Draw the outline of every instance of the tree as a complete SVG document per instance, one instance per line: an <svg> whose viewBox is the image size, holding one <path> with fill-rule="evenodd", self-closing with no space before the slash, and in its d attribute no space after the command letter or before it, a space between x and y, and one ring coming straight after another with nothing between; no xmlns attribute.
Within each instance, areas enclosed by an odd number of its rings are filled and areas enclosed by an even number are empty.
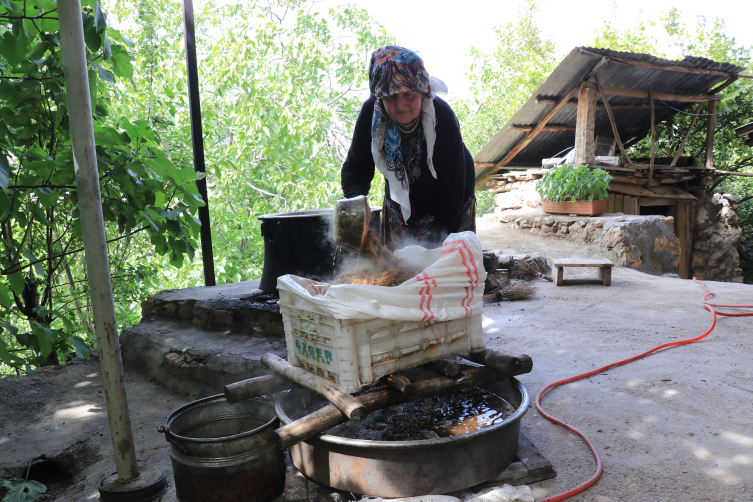
<svg viewBox="0 0 753 502"><path fill-rule="evenodd" d="M81 228L76 187L55 2L45 0L5 1L0 4L0 197L0 327L0 361L17 372L56 363L70 353L87 354L92 345ZM149 252L132 246L136 236L142 232L148 234L158 253L168 255L173 263L182 264L184 254L192 256L199 224L193 215L202 203L194 183L196 177L191 167L174 164L169 152L161 148L158 134L148 120L110 114L111 102L117 94L114 83L132 77L132 42L107 24L107 16L97 2L83 1L83 17L103 207L112 254L113 277L125 279L116 283L116 296L139 294L135 279L148 279L152 271L141 266L136 256Z"/></svg>

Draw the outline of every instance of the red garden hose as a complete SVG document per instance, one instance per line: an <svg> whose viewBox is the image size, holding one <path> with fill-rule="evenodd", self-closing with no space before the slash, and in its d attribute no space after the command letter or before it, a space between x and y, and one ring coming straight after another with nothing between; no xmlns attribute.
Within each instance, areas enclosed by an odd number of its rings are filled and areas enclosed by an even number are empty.
<svg viewBox="0 0 753 502"><path fill-rule="evenodd" d="M727 305L707 302L707 298L715 294L708 290L705 285L694 277L693 280L700 285L706 292L702 300L705 309L712 313L712 322L710 328L700 336L694 338L662 344L643 353L621 361L615 362L595 370L548 384L537 395L535 401L536 408L541 415L548 420L565 428L581 438L588 446L596 462L596 471L592 477L584 483L563 493L545 499L539 502L560 502L584 491L597 482L602 473L602 462L600 457L593 445L585 435L572 426L550 415L543 410L540 403L543 396L552 388L593 376L609 369L624 365L647 356L659 350L675 346L693 343L702 339L711 333L716 325L717 315L734 317L753 316L753 312L734 313L718 312L713 307L753 309L753 305Z"/></svg>

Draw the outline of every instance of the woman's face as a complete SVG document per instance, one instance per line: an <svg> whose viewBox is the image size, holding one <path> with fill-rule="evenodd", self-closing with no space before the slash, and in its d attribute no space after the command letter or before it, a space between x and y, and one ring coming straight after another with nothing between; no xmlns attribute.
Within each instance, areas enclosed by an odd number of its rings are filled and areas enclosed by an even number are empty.
<svg viewBox="0 0 753 502"><path fill-rule="evenodd" d="M423 95L422 93L409 91L394 94L387 97L383 98L384 107L390 119L402 124L408 124L417 118L420 114Z"/></svg>

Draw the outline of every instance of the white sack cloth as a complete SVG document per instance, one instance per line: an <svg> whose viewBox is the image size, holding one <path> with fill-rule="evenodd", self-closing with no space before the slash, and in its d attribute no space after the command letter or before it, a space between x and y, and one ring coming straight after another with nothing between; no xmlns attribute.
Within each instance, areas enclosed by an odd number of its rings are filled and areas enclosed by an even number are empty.
<svg viewBox="0 0 753 502"><path fill-rule="evenodd" d="M453 320L482 313L482 298L486 273L483 266L483 257L481 245L475 233L467 231L448 235L441 248L426 250L422 248L401 250L396 255L404 259L409 256L412 264L429 264L420 274L396 287L342 284L333 285L291 275L278 277L278 289L288 291L324 313L340 319L369 319L376 318L411 321L424 321L430 324L435 322Z"/></svg>

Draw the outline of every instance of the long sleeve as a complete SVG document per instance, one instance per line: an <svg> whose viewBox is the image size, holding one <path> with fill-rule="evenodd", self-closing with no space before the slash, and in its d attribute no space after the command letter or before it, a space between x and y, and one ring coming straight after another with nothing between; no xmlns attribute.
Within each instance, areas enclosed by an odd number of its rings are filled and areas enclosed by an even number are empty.
<svg viewBox="0 0 753 502"><path fill-rule="evenodd" d="M356 121L352 141L346 158L341 169L341 184L345 198L351 198L360 195L368 195L375 170L375 165L371 151L371 123L373 114L374 100L369 98L364 104Z"/></svg>

